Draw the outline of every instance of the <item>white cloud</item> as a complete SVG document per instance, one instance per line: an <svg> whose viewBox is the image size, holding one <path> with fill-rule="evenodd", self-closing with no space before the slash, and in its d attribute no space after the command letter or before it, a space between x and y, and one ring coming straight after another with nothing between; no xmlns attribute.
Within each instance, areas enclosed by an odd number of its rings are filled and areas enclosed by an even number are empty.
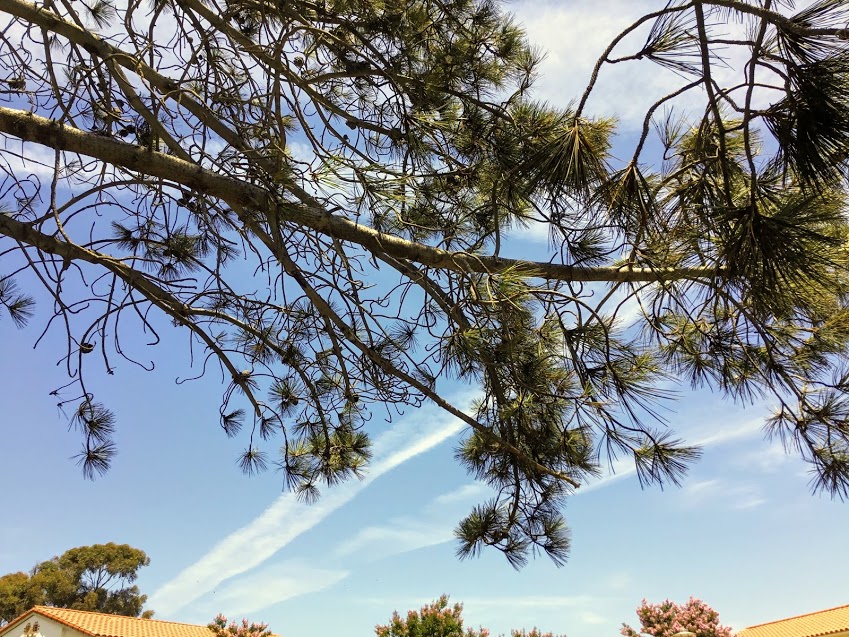
<svg viewBox="0 0 849 637"><path fill-rule="evenodd" d="M750 437L761 431L763 422L759 420L750 420L735 426L721 428L710 434L694 440L692 444L704 448L723 445L740 439ZM606 487L615 482L636 474L636 469L633 460L629 458L621 458L613 462L606 475L587 483L576 491L578 495L590 492Z"/></svg>
<svg viewBox="0 0 849 637"><path fill-rule="evenodd" d="M684 484L678 495L681 506L686 509L695 509L699 508L705 504L705 502L713 499L720 495L725 488L723 482L717 479L711 479Z"/></svg>
<svg viewBox="0 0 849 637"><path fill-rule="evenodd" d="M705 447L726 444L744 438L748 438L763 431L763 419L753 419L730 427L721 428L697 440L695 444Z"/></svg>
<svg viewBox="0 0 849 637"><path fill-rule="evenodd" d="M416 517L398 517L383 525L366 527L338 546L335 554L341 557L355 554L368 560L374 560L451 541L453 537L453 528L470 504L484 499L489 488L480 483L471 483L437 497L427 504ZM693 442L701 447L717 446L754 435L762 428L760 421L752 420L736 426L722 428ZM621 458L614 461L607 474L583 485L576 491L577 496L592 492L634 475L636 471L633 459ZM686 485L683 491L684 501L694 506L715 495L724 487L720 480L707 480ZM731 508L748 508L756 506L764 502L760 495L744 487L729 487L728 491Z"/></svg>
<svg viewBox="0 0 849 637"><path fill-rule="evenodd" d="M350 572L345 570L317 568L300 561L290 561L275 564L271 567L239 577L214 592L209 604L210 609L206 616L212 616L220 612L229 618L250 614L267 607L298 596L327 589L346 578Z"/></svg>
<svg viewBox="0 0 849 637"><path fill-rule="evenodd" d="M754 470L761 473L773 473L782 467L791 460L791 456L786 451L781 443L776 441L768 446L742 454L735 460L735 464L747 469Z"/></svg>
<svg viewBox="0 0 849 637"><path fill-rule="evenodd" d="M432 502L433 505L438 507L458 503L466 503L470 500L480 498L490 490L486 486L479 482L467 484L455 490L436 497Z"/></svg>
<svg viewBox="0 0 849 637"><path fill-rule="evenodd" d="M584 623L594 625L606 624L609 620L605 617L596 613L590 612L584 612L579 614L579 619Z"/></svg>
<svg viewBox="0 0 849 637"><path fill-rule="evenodd" d="M523 2L513 6L514 13L530 34L532 43L541 47L547 54L541 68L541 76L536 85L538 97L556 104L564 105L579 98L589 80L592 68L612 39L638 15L641 3L630 0L614 0L603 3L569 3ZM615 111L630 101L615 98L619 91L606 93L606 110ZM581 25L580 38L575 31L575 25Z"/></svg>
<svg viewBox="0 0 849 637"><path fill-rule="evenodd" d="M516 225L509 233L510 237L530 242L537 243L548 244L550 237L550 224L540 221L530 220L524 225Z"/></svg>
<svg viewBox="0 0 849 637"><path fill-rule="evenodd" d="M33 142L24 142L6 135L0 135L0 143L4 150L2 157L2 171L20 177L32 175L36 177L44 184L49 184L54 177L56 162L55 151ZM63 152L60 156L59 166L67 166L73 159Z"/></svg>
<svg viewBox="0 0 849 637"><path fill-rule="evenodd" d="M711 479L688 484L683 491L689 497L702 497L707 494L715 492L718 488L720 484L720 481L716 479Z"/></svg>
<svg viewBox="0 0 849 637"><path fill-rule="evenodd" d="M615 37L647 12L657 9L657 4L644 0L609 0L602 3L521 2L511 7L517 18L527 29L532 43L541 47L548 54L541 66L535 93L537 98L562 106L579 100L588 84L593 67ZM659 98L683 86L688 80L647 60L603 65L587 107L587 115L616 117L624 129L635 130L641 128L646 109ZM652 22L648 22L618 44L611 57L635 54L644 44ZM696 102L695 98L685 98L676 102ZM704 96L697 91L692 94L702 101ZM723 75L721 69L714 74ZM580 24L580 33L575 29Z"/></svg>
<svg viewBox="0 0 849 637"><path fill-rule="evenodd" d="M217 608L238 608L242 613L272 605L298 594L323 590L344 579L349 572L335 567L328 569L283 562L258 573L255 569L299 536L323 521L327 516L353 499L375 479L459 433L464 428L461 422L438 415L437 410L424 408L377 437L374 444L374 460L370 471L363 481L347 483L330 490L315 506L302 505L290 493L280 497L257 518L221 541L199 560L185 569L153 594L150 603L165 617L214 591ZM485 497L487 487L479 483L469 483L435 497L414 517L398 517L383 525L364 528L335 550L336 557L372 560L450 541L457 520L471 504ZM583 598L551 596L504 600L466 599L469 607L508 604L533 608L555 608L573 606ZM759 422L747 422L738 426L721 429L695 442L704 446L720 445L756 433L761 427ZM622 459L614 463L614 472L580 489L578 494L592 491L634 474L633 461ZM755 490L736 487L730 507L751 509L764 501ZM708 485L696 483L691 490L708 490Z"/></svg>
<svg viewBox="0 0 849 637"><path fill-rule="evenodd" d="M451 526L430 525L419 520L407 519L394 520L392 525L368 527L364 528L353 538L341 544L337 550L337 555L344 556L358 553L371 559L381 558L447 542L452 539L452 530Z"/></svg>
<svg viewBox="0 0 849 637"><path fill-rule="evenodd" d="M737 510L743 510L757 507L767 502L766 498L764 498L753 493L743 497L734 503L733 508Z"/></svg>
<svg viewBox="0 0 849 637"><path fill-rule="evenodd" d="M679 493L678 503L684 508L689 509L707 507L741 510L753 508L759 506L767 501L763 496L760 488L756 485L745 483L734 483L728 480L718 479L711 479L685 485Z"/></svg>
<svg viewBox="0 0 849 637"><path fill-rule="evenodd" d="M647 0L608 0L597 3L526 0L511 4L512 12L527 31L531 43L541 48L546 54L532 93L533 98L561 108L577 105L588 86L594 66L617 36L646 14L659 8L658 3ZM647 110L660 99L686 86L694 77L680 75L645 58L618 63L602 65L584 111L586 117L607 117L616 119L618 136L613 136L611 153L614 163L630 160L635 149L635 137L642 131ZM738 85L742 80L742 71L752 55L746 47L727 47L721 51L722 61L713 64L712 77L720 85ZM700 86L690 90L666 103L656 114L660 118L669 107L696 120L703 115L708 96ZM652 24L651 19L620 41L610 54L610 58L633 55L643 47ZM527 227L514 229L511 237L537 243L548 243L550 230L547 223L531 222ZM716 29L729 39L746 39L747 23L735 21ZM772 92L755 91L753 105L764 109L775 97ZM649 142L644 148L640 161L649 162L651 155L659 163L659 144ZM759 69L759 80L769 82L766 69Z"/></svg>
<svg viewBox="0 0 849 637"><path fill-rule="evenodd" d="M634 463L631 459L619 459L613 462L605 475L582 485L576 492L577 495L585 494L608 486L613 483L633 475L637 472Z"/></svg>
<svg viewBox="0 0 849 637"><path fill-rule="evenodd" d="M417 516L396 517L384 525L367 527L359 531L355 536L339 545L336 551L336 556L346 556L355 554L362 559L374 560L448 542L453 539L453 530L458 520L472 504L483 499L490 490L482 483L471 483L436 497L427 504Z"/></svg>
<svg viewBox="0 0 849 637"><path fill-rule="evenodd" d="M425 408L405 418L397 425L377 438L374 445L374 459L364 480L348 482L330 489L316 505L301 504L290 492L281 496L259 516L245 526L226 537L195 563L186 568L150 596L150 604L166 617L199 598L222 582L257 567L299 536L317 525L333 512L354 498L379 477L411 459L429 450L460 432L464 427L460 421L435 412L435 408Z"/></svg>
<svg viewBox="0 0 849 637"><path fill-rule="evenodd" d="M288 141L287 139L286 148L294 160L305 163L312 164L316 157L312 147L307 143L299 141Z"/></svg>
<svg viewBox="0 0 849 637"><path fill-rule="evenodd" d="M634 578L628 572L622 572L620 573L616 573L607 578L607 584L609 588L615 591L623 590L629 587L634 582Z"/></svg>

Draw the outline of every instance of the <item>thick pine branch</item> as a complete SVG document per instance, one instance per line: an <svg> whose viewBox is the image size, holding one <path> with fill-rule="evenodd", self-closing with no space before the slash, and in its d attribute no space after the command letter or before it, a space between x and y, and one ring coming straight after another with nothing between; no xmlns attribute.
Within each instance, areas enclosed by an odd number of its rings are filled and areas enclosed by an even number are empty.
<svg viewBox="0 0 849 637"><path fill-rule="evenodd" d="M290 222L340 240L357 244L374 254L383 254L434 268L467 273L497 274L507 272L529 277L572 282L647 282L722 278L724 271L708 267L653 268L619 267L584 267L545 262L520 260L450 251L389 235L327 212L284 201L258 186L213 172L200 166L151 149L122 142L77 129L25 111L0 107L0 132L27 142L34 142L53 149L81 154L109 164L159 178L221 200L234 207L245 207L254 211L273 210L281 221Z"/></svg>
<svg viewBox="0 0 849 637"><path fill-rule="evenodd" d="M786 32L805 37L826 37L849 41L849 25L845 28L840 29L834 28L813 28L807 27L781 14L758 5L737 0L711 0L697 3L706 7L721 7L760 18Z"/></svg>

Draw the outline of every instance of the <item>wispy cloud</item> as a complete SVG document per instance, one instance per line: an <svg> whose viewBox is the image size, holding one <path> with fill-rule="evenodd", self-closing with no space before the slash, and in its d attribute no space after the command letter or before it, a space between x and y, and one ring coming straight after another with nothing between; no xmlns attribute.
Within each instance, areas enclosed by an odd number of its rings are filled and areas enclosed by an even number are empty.
<svg viewBox="0 0 849 637"><path fill-rule="evenodd" d="M316 156L311 146L304 142L298 141L291 141L287 140L286 149L289 152L293 159L297 161L311 164L316 160Z"/></svg>
<svg viewBox="0 0 849 637"><path fill-rule="evenodd" d="M761 420L752 420L734 426L721 428L697 439L693 440L692 444L704 448L722 445L752 436L760 432L763 424ZM606 474L600 478L588 483L580 488L576 493L580 495L609 486L613 483L633 475L637 472L632 458L621 458L613 462Z"/></svg>
<svg viewBox="0 0 849 637"><path fill-rule="evenodd" d="M269 567L253 571L228 582L214 591L209 600L196 615L209 618L220 612L230 618L250 614L267 607L301 595L317 592L329 588L348 576L350 571L337 569L319 568L299 560L292 560L277 563Z"/></svg>
<svg viewBox="0 0 849 637"><path fill-rule="evenodd" d="M634 462L629 459L618 459L613 462L605 475L582 485L576 492L577 496L609 486L615 482L622 480L636 473Z"/></svg>
<svg viewBox="0 0 849 637"><path fill-rule="evenodd" d="M458 520L464 514L462 508L483 499L488 490L482 483L471 483L435 498L415 517L398 517L385 524L366 527L337 548L336 553L340 557L355 554L368 560L380 559L389 556L451 541L454 537L453 530ZM730 427L721 428L694 441L695 445L702 447L717 446L754 435L761 430L761 421L753 420ZM606 475L582 486L576 493L580 495L607 487L616 482L632 476L637 472L631 458L621 458L614 461ZM688 502L695 503L713 495L722 487L719 480L710 480L686 485L685 490L689 495ZM758 494L750 493L741 487L728 487L733 495L731 500L733 509L757 506L763 502Z"/></svg>
<svg viewBox="0 0 849 637"><path fill-rule="evenodd" d="M599 625L607 623L609 619L597 613L591 612L583 612L578 615L579 618L583 623L593 625Z"/></svg>
<svg viewBox="0 0 849 637"><path fill-rule="evenodd" d="M30 175L37 177L43 182L48 182L53 178L56 164L55 151L48 149L43 146L33 143L23 143L5 136L0 136L0 143L3 149L0 167L1 171L21 176ZM61 153L59 162L60 174L66 174L67 170L62 171L74 162L71 154Z"/></svg>
<svg viewBox="0 0 849 637"><path fill-rule="evenodd" d="M537 96L556 104L566 105L581 95L589 79L590 70L610 42L634 17L642 13L640 3L633 0L612 0L600 4L575 3L521 2L511 8L533 37L534 44L541 46L547 55L541 67L541 77L537 84ZM593 113L600 108L618 109L617 116L636 119L639 113L632 96L644 94L646 88L656 84L658 73L648 65L630 65L629 72L641 76L633 79L614 66L606 69L602 80L609 81L611 88L601 87L599 97L592 103ZM575 23L582 26L580 38L563 37L564 33L570 33ZM642 91L625 92L634 87L634 81L643 81ZM617 99L627 95L630 99ZM614 105L609 105L611 97Z"/></svg>
<svg viewBox="0 0 849 637"><path fill-rule="evenodd" d="M371 559L381 558L444 543L450 541L452 537L452 529L450 525L433 525L411 518L394 520L391 524L383 526L373 526L364 528L353 538L341 544L335 553L340 556L346 556L354 554Z"/></svg>
<svg viewBox="0 0 849 637"><path fill-rule="evenodd" d="M454 436L463 429L463 424L457 420L425 408L405 418L397 425L377 438L374 445L374 457L369 471L363 480L348 482L330 489L316 505L306 505L300 502L290 493L281 496L259 516L245 526L226 537L195 563L185 569L151 595L150 603L162 616L167 616L201 597L226 580L257 567L299 536L317 525L333 512L352 500L378 478L386 473Z"/></svg>
<svg viewBox="0 0 849 637"><path fill-rule="evenodd" d="M453 530L459 518L470 505L484 498L491 491L482 483L470 483L436 497L423 508L416 517L397 517L382 525L370 526L360 530L354 537L339 545L335 554L341 557L356 554L360 559L373 560L448 542L453 539Z"/></svg>
<svg viewBox="0 0 849 637"><path fill-rule="evenodd" d="M479 482L469 483L456 489L436 497L432 502L435 507L441 507L458 503L466 504L469 500L480 498L489 491L487 487Z"/></svg>
<svg viewBox="0 0 849 637"><path fill-rule="evenodd" d="M763 419L757 418L727 427L721 427L710 433L699 438L694 444L704 447L715 446L732 442L741 439L747 438L759 434L763 431Z"/></svg>
<svg viewBox="0 0 849 637"><path fill-rule="evenodd" d="M621 573L616 573L607 578L606 583L609 588L614 591L620 591L625 589L631 585L634 581L634 579L630 573L626 572L619 572Z"/></svg>
<svg viewBox="0 0 849 637"><path fill-rule="evenodd" d="M657 9L656 3L649 0L609 0L593 3L550 0L524 0L511 3L511 11L525 28L533 44L540 47L545 54L532 95L536 99L561 107L576 104L586 89L594 66L615 37L646 13ZM690 80L645 58L639 61L602 65L584 113L591 117L615 117L619 136L612 139L613 162L630 159L634 151L634 136L641 130L647 109L659 99L683 87ZM722 64L713 65L712 76L720 83L737 84L737 76L751 55L744 47L729 47L723 54ZM703 114L705 94L694 89L668 101L664 108L674 107L678 114L691 114L693 120ZM611 57L638 53L644 45L653 22L649 21L619 43ZM514 230L512 236L536 243L546 243L549 238L550 225L532 221L527 227ZM746 24L725 24L724 37L745 39ZM575 25L580 25L580 37L563 37L575 31ZM643 163L652 151L645 148L642 157Z"/></svg>
<svg viewBox="0 0 849 637"><path fill-rule="evenodd" d="M679 501L681 506L687 509L696 509L708 505L737 510L750 509L759 506L767 501L763 496L760 488L756 485L749 483L735 483L725 479L712 479L695 482L684 486L679 495Z"/></svg>
<svg viewBox="0 0 849 637"><path fill-rule="evenodd" d="M773 473L782 468L789 462L797 458L788 454L782 444L776 440L771 445L741 454L733 462L743 469L751 471L753 470L760 473Z"/></svg>
<svg viewBox="0 0 849 637"><path fill-rule="evenodd" d="M541 47L547 56L540 67L540 78L536 84L535 97L559 105L574 104L587 87L592 69L609 44L620 32L646 13L657 8L650 0L608 0L604 3L548 2L536 0L516 3L510 8L530 34L533 43ZM588 114L617 117L622 129L635 131L641 127L646 110L653 102L686 84L687 80L670 70L645 60L603 66L588 105ZM727 81L747 61L741 47L724 52L723 65L715 65L714 73L720 83ZM634 54L643 47L651 25L650 21L622 41L612 56ZM699 110L705 97L697 91L692 91L674 100L675 105L690 110ZM744 31L744 26L731 24L727 26L726 37ZM572 33L577 23L581 25L581 37L564 37L564 33Z"/></svg>
<svg viewBox="0 0 849 637"><path fill-rule="evenodd" d="M717 491L721 483L719 479L712 479L695 482L687 485L684 489L684 491L689 498L700 498L715 492Z"/></svg>
<svg viewBox="0 0 849 637"><path fill-rule="evenodd" d="M767 498L761 497L759 490L750 488L746 488L741 491L738 489L735 500L732 505L732 508L738 510L743 510L755 508L767 502Z"/></svg>
<svg viewBox="0 0 849 637"><path fill-rule="evenodd" d="M362 481L349 482L329 490L316 505L304 505L290 494L282 495L258 517L220 542L198 561L185 569L151 595L150 603L162 616L167 616L214 591L216 608L233 608L242 613L257 610L297 595L325 589L344 579L349 571L282 562L264 570L255 570L295 539L320 523L332 513L353 499L379 477L456 435L463 429L462 423L429 409L421 409L375 439L372 468ZM382 525L366 527L336 549L335 556L342 559L372 560L451 541L457 520L470 505L486 496L487 487L479 483L471 483L435 497L414 517L397 517ZM752 435L761 428L758 421L716 431L694 442L702 446L718 445ZM614 463L612 472L577 491L583 493L601 488L635 473L632 460L621 459ZM509 600L519 606L549 608L576 603L580 598L551 596ZM759 495L738 490L732 506L743 508L760 505ZM466 599L468 606L483 606L506 601Z"/></svg>

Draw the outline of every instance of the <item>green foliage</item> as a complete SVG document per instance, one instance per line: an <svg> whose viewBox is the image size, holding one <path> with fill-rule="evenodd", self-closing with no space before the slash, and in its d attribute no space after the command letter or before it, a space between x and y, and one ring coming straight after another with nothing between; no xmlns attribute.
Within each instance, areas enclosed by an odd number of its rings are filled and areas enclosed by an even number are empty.
<svg viewBox="0 0 849 637"><path fill-rule="evenodd" d="M13 573L0 577L0 624L8 622L35 605L43 605L94 611L118 615L151 617L154 611L142 609L148 596L141 594L136 585L130 585L136 580L138 569L149 564L149 559L144 552L125 544L108 543L75 548L49 560L38 564L28 573Z"/></svg>
<svg viewBox="0 0 849 637"><path fill-rule="evenodd" d="M20 293L16 284L13 279L7 277L5 278L0 278L0 304L5 308L16 327L20 328L24 327L29 319L33 316L34 310L34 302L32 298Z"/></svg>
<svg viewBox="0 0 849 637"><path fill-rule="evenodd" d="M814 490L849 497L849 232L846 179L849 162L849 11L844 1L817 0L795 14L791 2L664 2L620 33L587 73L590 82L571 104L545 104L532 90L543 54L496 0L286 0L157 0L152 3L33 4L27 0L6 0L4 32L27 34L25 44L0 39L0 132L17 141L0 152L0 312L18 326L39 319L68 344L58 357L71 381L53 392L84 440L78 459L87 478L100 476L115 458L114 432L120 420L99 397L107 380L89 381L92 365L118 376L121 365L148 361L162 329L182 330L189 338L187 379L220 372L224 387L218 413L206 417L244 445L237 465L249 474L277 464L287 486L305 500L368 470L375 424L430 402L468 426L455 458L498 495L474 508L456 529L461 558L495 546L517 568L538 552L562 565L571 549L563 509L569 495L620 457L631 459L643 484L678 484L701 452L673 432L670 384L709 387L743 403L769 398L777 407L765 430L810 463ZM591 112L610 64L645 65L664 77L646 84L645 113L637 130ZM26 166L41 165L38 144L57 152L50 180L34 177ZM443 396L458 381L479 397L471 409ZM549 246L529 248L520 234L529 224L548 230ZM43 288L49 303L35 307L30 291Z"/></svg>
<svg viewBox="0 0 849 637"><path fill-rule="evenodd" d="M23 613L39 601L32 588L29 575L22 572L5 574L0 579L0 626Z"/></svg>
<svg viewBox="0 0 849 637"><path fill-rule="evenodd" d="M389 624L375 626L376 637L481 637L482 632L471 629L463 630L462 609L462 604L456 603L450 608L447 595L442 595L439 599L428 605L423 606L420 611L410 610L404 619L395 611Z"/></svg>
<svg viewBox="0 0 849 637"><path fill-rule="evenodd" d="M490 633L488 629L482 627L476 630L472 628L464 628L462 616L463 605L459 602L450 607L447 595L443 594L440 598L429 604L423 605L420 611L410 610L404 619L395 611L389 624L375 626L376 637L489 637ZM510 637L554 637L553 633L542 633L534 628L530 631L513 629Z"/></svg>

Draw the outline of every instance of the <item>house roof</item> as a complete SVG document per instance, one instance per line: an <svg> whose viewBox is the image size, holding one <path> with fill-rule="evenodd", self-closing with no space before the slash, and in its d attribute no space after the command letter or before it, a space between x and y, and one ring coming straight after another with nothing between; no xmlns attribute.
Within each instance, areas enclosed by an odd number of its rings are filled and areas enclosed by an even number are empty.
<svg viewBox="0 0 849 637"><path fill-rule="evenodd" d="M37 614L56 621L92 637L212 637L210 630L205 626L150 619L146 619L62 608L42 606L35 606L0 630L0 634Z"/></svg>
<svg viewBox="0 0 849 637"><path fill-rule="evenodd" d="M737 633L737 637L817 637L844 632L849 632L849 605L846 605L820 611L745 628Z"/></svg>

